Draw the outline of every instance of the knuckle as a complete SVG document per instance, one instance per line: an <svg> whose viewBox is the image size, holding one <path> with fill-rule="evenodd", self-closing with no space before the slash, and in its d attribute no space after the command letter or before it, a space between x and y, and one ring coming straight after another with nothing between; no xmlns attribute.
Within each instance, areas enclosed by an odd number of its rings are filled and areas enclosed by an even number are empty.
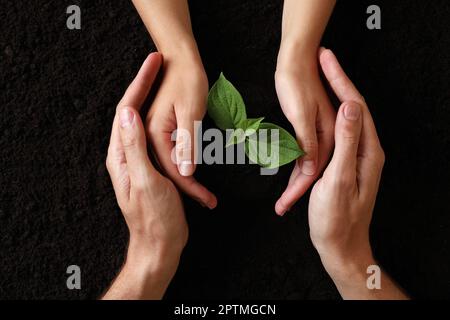
<svg viewBox="0 0 450 320"><path fill-rule="evenodd" d="M301 145L307 153L313 153L318 150L318 143L316 139L308 138L304 138L306 139L300 139L301 143Z"/></svg>
<svg viewBox="0 0 450 320"><path fill-rule="evenodd" d="M354 147L358 146L359 142L359 138L353 134L349 133L348 134L344 134L343 137L342 137L346 145L353 147Z"/></svg>
<svg viewBox="0 0 450 320"><path fill-rule="evenodd" d="M371 150L367 152L366 156L370 161L376 169L380 170L384 167L385 161L386 158L385 153L380 144L379 146L372 147L372 149Z"/></svg>
<svg viewBox="0 0 450 320"><path fill-rule="evenodd" d="M111 146L108 150L108 151L105 163L106 163L106 167L108 172L109 172L110 174L113 169L115 164L113 158L112 154L111 153Z"/></svg>
<svg viewBox="0 0 450 320"><path fill-rule="evenodd" d="M386 156L384 151L382 147L380 145L376 153L376 161L378 165L382 168L384 165L386 160Z"/></svg>
<svg viewBox="0 0 450 320"><path fill-rule="evenodd" d="M357 145L359 142L359 138L358 133L356 130L357 128L354 123L352 123L349 121L345 121L343 124L342 137L344 141L348 144L353 145Z"/></svg>
<svg viewBox="0 0 450 320"><path fill-rule="evenodd" d="M346 175L335 175L333 178L333 184L335 188L342 190L347 190L351 188L353 184L351 179L350 176Z"/></svg>
<svg viewBox="0 0 450 320"><path fill-rule="evenodd" d="M182 120L181 127L187 130L194 128L194 121L201 121L206 111L206 106L200 105L195 102L191 102L181 105L177 105L176 110L177 116Z"/></svg>
<svg viewBox="0 0 450 320"><path fill-rule="evenodd" d="M137 180L132 182L134 192L137 198L140 199L147 194L148 186L148 184L146 180L144 179L137 179Z"/></svg>
<svg viewBox="0 0 450 320"><path fill-rule="evenodd" d="M106 167L108 172L111 172L112 167L111 158L109 154L106 159Z"/></svg>
<svg viewBox="0 0 450 320"><path fill-rule="evenodd" d="M125 137L122 139L122 142L124 149L132 149L136 147L137 143L137 137L134 135L130 135Z"/></svg>
<svg viewBox="0 0 450 320"><path fill-rule="evenodd" d="M306 124L313 122L314 117L314 113L308 108L302 107L308 104L302 97L297 101L288 101L283 109L287 119L292 123L297 124L300 128L307 129Z"/></svg>

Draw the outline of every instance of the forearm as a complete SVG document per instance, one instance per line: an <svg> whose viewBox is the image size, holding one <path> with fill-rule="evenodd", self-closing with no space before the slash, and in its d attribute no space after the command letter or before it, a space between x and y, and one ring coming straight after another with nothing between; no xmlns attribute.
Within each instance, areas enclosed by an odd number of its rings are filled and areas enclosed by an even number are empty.
<svg viewBox="0 0 450 320"><path fill-rule="evenodd" d="M139 244L135 245L131 244L128 250L126 261L122 269L117 277L102 298L102 300L157 300L162 298L177 268L180 256L176 255L170 259L166 259L149 254L148 249L144 248Z"/></svg>
<svg viewBox="0 0 450 320"><path fill-rule="evenodd" d="M326 268L341 295L343 299L348 300L401 300L410 299L403 291L391 278L391 277L380 268L380 276L379 274L380 286L377 288L370 288L369 284L374 284L369 280L368 282L369 277L376 275L372 273L367 273L368 266L377 265L376 261L371 256L367 259L362 259L353 263L336 262L331 266L326 266Z"/></svg>
<svg viewBox="0 0 450 320"><path fill-rule="evenodd" d="M282 30L282 36L281 49L291 50L303 56L307 56L316 59L317 50L320 44L321 39L336 2L336 0L285 0L284 4Z"/></svg>
<svg viewBox="0 0 450 320"><path fill-rule="evenodd" d="M159 52L163 54L165 61L181 54L185 55L189 55L194 59L200 59L198 50L192 30L188 4L186 0L132 0L136 8L152 38Z"/></svg>
<svg viewBox="0 0 450 320"><path fill-rule="evenodd" d="M123 268L109 289L102 298L102 300L158 300L162 298L166 289L166 285L158 281L157 276L153 276L147 269L140 266L132 266L125 264Z"/></svg>

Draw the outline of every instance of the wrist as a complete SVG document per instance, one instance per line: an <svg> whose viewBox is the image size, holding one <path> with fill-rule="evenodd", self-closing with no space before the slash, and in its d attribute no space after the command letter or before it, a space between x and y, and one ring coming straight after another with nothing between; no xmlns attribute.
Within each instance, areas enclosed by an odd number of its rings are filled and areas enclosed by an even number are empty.
<svg viewBox="0 0 450 320"><path fill-rule="evenodd" d="M317 61L317 55L319 47L319 44L313 43L305 39L294 37L284 36L281 41L280 46L279 53L283 53L285 55L297 59L295 60L306 59L308 62Z"/></svg>
<svg viewBox="0 0 450 320"><path fill-rule="evenodd" d="M203 70L203 65L202 61L195 39L186 39L175 42L170 43L170 45L164 46L158 46L158 51L163 55L164 63L170 63L174 62L179 63L186 63Z"/></svg>
<svg viewBox="0 0 450 320"><path fill-rule="evenodd" d="M128 269L132 269L143 278L149 279L153 279L152 282L157 282L163 285L168 285L176 271L180 258L181 252L159 248L156 246L149 246L148 243L149 243L148 239L140 239L132 238L129 243L125 265Z"/></svg>
<svg viewBox="0 0 450 320"><path fill-rule="evenodd" d="M317 56L318 48L316 47L311 47L297 41L283 40L280 46L277 61L277 71L289 70L292 71L302 71L307 74L311 72L316 72L318 69L318 60Z"/></svg>
<svg viewBox="0 0 450 320"><path fill-rule="evenodd" d="M367 268L372 265L377 265L377 263L370 250L369 251L359 255L353 255L349 258L337 257L326 257L322 255L321 259L325 269L337 287L341 287L350 286L357 283L366 282L368 276L367 272Z"/></svg>
<svg viewBox="0 0 450 320"><path fill-rule="evenodd" d="M169 278L162 273L154 269L151 264L145 264L141 261L138 263L134 260L127 258L119 276L127 280L127 284L129 287L129 294L131 294L138 299L162 299L166 290L170 283L172 277Z"/></svg>

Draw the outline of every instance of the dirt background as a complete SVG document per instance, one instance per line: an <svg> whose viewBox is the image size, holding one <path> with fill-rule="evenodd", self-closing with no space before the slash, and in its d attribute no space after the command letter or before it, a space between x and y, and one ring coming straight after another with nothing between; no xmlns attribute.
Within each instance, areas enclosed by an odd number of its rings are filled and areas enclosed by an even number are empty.
<svg viewBox="0 0 450 320"><path fill-rule="evenodd" d="M98 297L121 268L128 235L105 166L106 151L116 104L146 56L154 47L131 2L127 0L53 1L8 0L1 3L0 20L0 299L28 298L85 299ZM324 45L334 50L370 105L387 157L387 161L373 220L372 241L376 256L384 267L409 293L418 298L450 298L450 223L449 160L450 156L449 33L450 2L446 0L365 1L339 1L323 41ZM274 215L273 205L287 183L291 166L284 167L276 176L262 177L255 166L203 166L198 169L197 178L216 193L220 201L217 209L211 213L186 198L186 209L191 235L177 274L167 294L167 298L312 299L339 299L339 295L323 268L308 236L307 195L283 219ZM279 107L274 88L273 76L280 37L282 0L228 0L206 1L190 1L194 29L211 84L222 70L240 90L246 100L249 116L265 116L270 121L289 127ZM371 31L366 28L366 7L377 3L382 9L382 31ZM72 4L80 5L82 12L82 31L71 31L66 28L66 7ZM66 268L74 263L82 269L82 290L66 289ZM205 119L205 126L211 126L211 120Z"/></svg>

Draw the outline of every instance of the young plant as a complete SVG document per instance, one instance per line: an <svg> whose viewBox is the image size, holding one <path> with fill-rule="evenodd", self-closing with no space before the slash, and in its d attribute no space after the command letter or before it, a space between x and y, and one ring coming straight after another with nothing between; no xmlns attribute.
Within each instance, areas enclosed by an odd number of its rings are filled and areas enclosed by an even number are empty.
<svg viewBox="0 0 450 320"><path fill-rule="evenodd" d="M219 78L210 90L208 98L208 113L219 129L233 131L225 147L245 142L245 151L248 158L254 163L256 163L265 168L272 169L285 165L304 155L304 151L300 149L295 138L288 132L284 129L272 123L263 122L264 118L248 119L247 117L245 104L238 90L221 73ZM272 141L272 130L277 130L278 139ZM277 154L272 155L272 150L278 150ZM266 130L266 135L260 134L262 130Z"/></svg>

